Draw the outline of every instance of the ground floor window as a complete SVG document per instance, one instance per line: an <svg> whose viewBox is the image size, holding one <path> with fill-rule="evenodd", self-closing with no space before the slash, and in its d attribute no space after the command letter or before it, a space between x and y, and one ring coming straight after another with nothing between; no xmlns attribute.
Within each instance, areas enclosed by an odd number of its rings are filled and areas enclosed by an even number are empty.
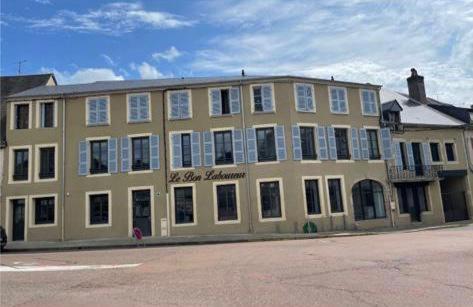
<svg viewBox="0 0 473 307"><path fill-rule="evenodd" d="M319 185L319 181L316 179L308 179L304 180L304 187L306 203L307 214L310 215L317 215L321 214L320 196Z"/></svg>
<svg viewBox="0 0 473 307"><path fill-rule="evenodd" d="M34 207L35 216L34 221L36 225L47 224L54 224L55 218L55 197L42 197L40 198L35 198L34 203L35 209Z"/></svg>
<svg viewBox="0 0 473 307"><path fill-rule="evenodd" d="M409 183L407 184L400 184L396 186L398 199L399 208L400 214L410 214L412 219L417 221L421 221L421 212L428 211L427 200L425 189L425 185L420 184L416 183Z"/></svg>
<svg viewBox="0 0 473 307"><path fill-rule="evenodd" d="M89 225L94 225L109 224L109 196L108 192L103 194L97 194L89 195Z"/></svg>
<svg viewBox="0 0 473 307"><path fill-rule="evenodd" d="M372 180L364 180L355 184L352 189L353 201L355 217L355 220L363 220L381 218L385 218L386 214L385 210L383 189L381 185L377 182Z"/></svg>
<svg viewBox="0 0 473 307"><path fill-rule="evenodd" d="M234 221L238 220L237 199L236 184L221 184L216 186L217 210L217 219L219 222L230 221Z"/></svg>
<svg viewBox="0 0 473 307"><path fill-rule="evenodd" d="M182 224L189 224L194 223L194 210L193 201L194 203L193 194L193 187L190 186L186 187L174 187L174 195L175 217L175 225Z"/></svg>
<svg viewBox="0 0 473 307"><path fill-rule="evenodd" d="M282 216L281 204L280 185L280 181L268 181L264 182L260 182L259 185L260 196L261 214L262 219L273 218L281 218Z"/></svg>
<svg viewBox="0 0 473 307"><path fill-rule="evenodd" d="M342 190L342 182L340 178L332 178L327 180L328 190L329 194L330 206L331 213L340 213L344 212L344 208Z"/></svg>

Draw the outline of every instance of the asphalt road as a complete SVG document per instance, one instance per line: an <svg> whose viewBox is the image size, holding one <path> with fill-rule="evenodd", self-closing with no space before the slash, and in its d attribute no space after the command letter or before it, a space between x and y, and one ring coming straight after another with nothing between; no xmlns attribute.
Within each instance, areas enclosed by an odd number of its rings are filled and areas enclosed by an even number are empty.
<svg viewBox="0 0 473 307"><path fill-rule="evenodd" d="M10 254L2 255L0 268L1 306L21 305L26 306L49 305L64 306L75 305L126 306L161 305L268 305L343 306L473 306L473 225L460 228L342 238L208 245L44 253ZM98 265L128 265L125 267L102 267Z"/></svg>

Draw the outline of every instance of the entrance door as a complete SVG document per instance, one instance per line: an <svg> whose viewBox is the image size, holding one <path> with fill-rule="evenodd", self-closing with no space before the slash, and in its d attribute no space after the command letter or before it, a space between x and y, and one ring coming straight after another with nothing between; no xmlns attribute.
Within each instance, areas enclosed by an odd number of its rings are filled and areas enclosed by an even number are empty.
<svg viewBox="0 0 473 307"><path fill-rule="evenodd" d="M23 199L12 200L12 241L23 241L24 239L25 214L25 200Z"/></svg>
<svg viewBox="0 0 473 307"><path fill-rule="evenodd" d="M416 183L411 183L407 184L401 184L397 187L398 193L398 197L400 204L401 213L409 213L412 221L422 221L421 217L421 213L427 210L427 202L424 185Z"/></svg>
<svg viewBox="0 0 473 307"><path fill-rule="evenodd" d="M420 143L412 143L413 156L415 165L415 171L417 176L422 176L423 174L423 170L421 154L421 148Z"/></svg>
<svg viewBox="0 0 473 307"><path fill-rule="evenodd" d="M133 228L138 227L141 231L144 236L151 236L151 199L150 190L136 190L132 192L133 206Z"/></svg>
<svg viewBox="0 0 473 307"><path fill-rule="evenodd" d="M441 191L444 213L445 218L445 222L449 222L460 221L469 219L468 211L466 201L465 191L461 187L461 181L453 179L444 179L441 183Z"/></svg>

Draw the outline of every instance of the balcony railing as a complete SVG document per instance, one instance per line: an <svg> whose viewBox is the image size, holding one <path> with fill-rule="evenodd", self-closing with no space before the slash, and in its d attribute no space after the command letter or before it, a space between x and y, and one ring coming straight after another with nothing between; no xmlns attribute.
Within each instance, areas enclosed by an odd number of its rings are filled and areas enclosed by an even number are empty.
<svg viewBox="0 0 473 307"><path fill-rule="evenodd" d="M439 178L438 172L443 170L443 165L416 165L414 166L409 166L405 167L401 166L388 166L388 175L389 179L393 182L402 182L425 181L433 181Z"/></svg>

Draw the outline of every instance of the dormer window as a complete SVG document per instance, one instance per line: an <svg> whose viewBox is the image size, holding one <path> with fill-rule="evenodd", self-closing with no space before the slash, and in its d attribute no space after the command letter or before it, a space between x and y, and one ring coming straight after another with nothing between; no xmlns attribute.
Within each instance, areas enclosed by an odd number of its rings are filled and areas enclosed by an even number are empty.
<svg viewBox="0 0 473 307"><path fill-rule="evenodd" d="M387 119L389 123L393 123L396 124L400 123L400 116L399 112L389 111L387 115L388 115L388 119Z"/></svg>

